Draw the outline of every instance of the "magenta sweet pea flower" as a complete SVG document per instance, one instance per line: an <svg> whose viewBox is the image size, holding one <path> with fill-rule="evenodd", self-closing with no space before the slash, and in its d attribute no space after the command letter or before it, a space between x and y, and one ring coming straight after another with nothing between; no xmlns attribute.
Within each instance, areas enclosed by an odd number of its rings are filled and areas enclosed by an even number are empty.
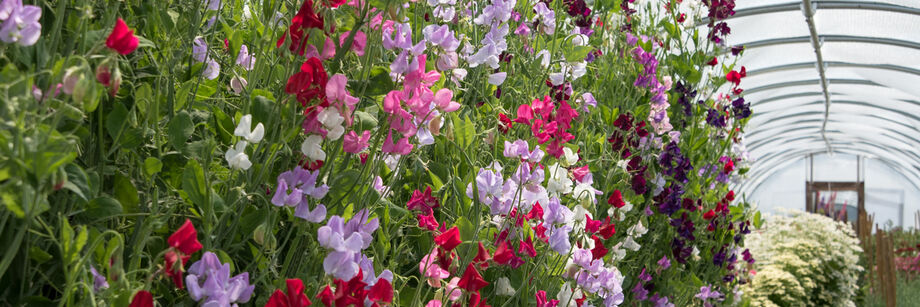
<svg viewBox="0 0 920 307"><path fill-rule="evenodd" d="M369 140L371 135L369 130L365 130L360 137L355 131L351 131L344 136L343 147L346 152L354 154L358 154L369 146Z"/></svg>

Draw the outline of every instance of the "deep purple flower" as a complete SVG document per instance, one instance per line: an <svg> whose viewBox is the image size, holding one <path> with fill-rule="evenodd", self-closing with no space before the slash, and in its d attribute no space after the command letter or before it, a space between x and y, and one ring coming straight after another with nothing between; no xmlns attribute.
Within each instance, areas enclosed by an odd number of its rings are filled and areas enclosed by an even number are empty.
<svg viewBox="0 0 920 307"><path fill-rule="evenodd" d="M722 113L714 108L710 108L707 112L707 117L706 119L707 123L717 128L724 128L726 125L726 121Z"/></svg>

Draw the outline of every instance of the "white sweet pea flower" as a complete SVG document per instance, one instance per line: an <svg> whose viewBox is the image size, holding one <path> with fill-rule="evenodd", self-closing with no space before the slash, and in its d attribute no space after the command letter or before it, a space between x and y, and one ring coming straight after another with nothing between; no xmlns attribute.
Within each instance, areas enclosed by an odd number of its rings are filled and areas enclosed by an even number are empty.
<svg viewBox="0 0 920 307"><path fill-rule="evenodd" d="M623 247L630 250L634 251L638 251L641 247L641 245L634 241L632 237L627 237L627 238L623 243Z"/></svg>
<svg viewBox="0 0 920 307"><path fill-rule="evenodd" d="M252 119L252 114L248 114L241 117L237 127L236 127L234 131L234 135L239 136L243 138L247 141L253 143L259 143L262 139L264 135L264 127L262 123L258 123L255 128L256 129L251 129Z"/></svg>
<svg viewBox="0 0 920 307"><path fill-rule="evenodd" d="M640 237L647 233L648 229L644 226L641 220L638 223L628 228L627 233L630 237Z"/></svg>
<svg viewBox="0 0 920 307"><path fill-rule="evenodd" d="M240 140L233 148L228 149L225 154L225 158L230 166L233 168L238 169L248 170L252 164L249 160L249 157L245 154L245 149L248 143L244 140Z"/></svg>
<svg viewBox="0 0 920 307"><path fill-rule="evenodd" d="M312 161L320 160L323 161L325 160L326 156L325 152L321 149L321 144L323 140L321 136L313 134L305 139L301 146L301 151Z"/></svg>
<svg viewBox="0 0 920 307"><path fill-rule="evenodd" d="M576 287L574 291L571 289L573 288L570 282L565 282L557 295L557 300L558 298L560 304L557 306L564 307L574 307L578 306L577 300L583 298L583 292Z"/></svg>
<svg viewBox="0 0 920 307"><path fill-rule="evenodd" d="M499 86L500 85L505 81L507 74L506 72L498 72L500 73L496 73L489 75L488 80L489 83L493 85Z"/></svg>
<svg viewBox="0 0 920 307"><path fill-rule="evenodd" d="M596 195L603 193L593 187L591 183L587 182L580 182L573 188L573 196L580 201L582 205L590 205L596 203Z"/></svg>
<svg viewBox="0 0 920 307"><path fill-rule="evenodd" d="M317 120L322 123L327 132L326 138L333 141L338 139L345 133L344 128L342 125L344 119L336 108L326 108L317 115Z"/></svg>
<svg viewBox="0 0 920 307"><path fill-rule="evenodd" d="M576 152L575 152L571 149L567 147L563 147L563 159L561 159L561 162L562 166L567 167L571 166L578 162L579 157L578 156Z"/></svg>
<svg viewBox="0 0 920 307"><path fill-rule="evenodd" d="M572 192L573 186L573 182L568 176L568 170L562 167L557 163L555 163L548 168L550 177L547 185L546 189L548 193L557 195L560 194L568 194Z"/></svg>
<svg viewBox="0 0 920 307"><path fill-rule="evenodd" d="M541 65L544 69L549 67L550 63L550 54L548 50L544 49L536 53L535 57L540 59L540 61Z"/></svg>
<svg viewBox="0 0 920 307"><path fill-rule="evenodd" d="M517 291L511 286L509 278L505 277L500 277L496 283L496 294L500 296L513 296Z"/></svg>

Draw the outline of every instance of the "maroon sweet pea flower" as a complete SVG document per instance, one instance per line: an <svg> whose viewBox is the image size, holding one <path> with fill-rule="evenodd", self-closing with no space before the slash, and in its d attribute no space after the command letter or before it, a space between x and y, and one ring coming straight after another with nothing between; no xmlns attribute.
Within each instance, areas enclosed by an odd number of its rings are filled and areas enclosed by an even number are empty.
<svg viewBox="0 0 920 307"><path fill-rule="evenodd" d="M418 190L414 191L412 196L407 203L407 208L411 210L419 210L426 214L430 213L434 209L440 206L438 199L431 195L432 192L430 187L426 187L425 191L424 193Z"/></svg>
<svg viewBox="0 0 920 307"><path fill-rule="evenodd" d="M434 242L440 247L446 251L450 252L455 248L462 242L460 238L459 230L457 226L454 226L447 231L438 236L434 238Z"/></svg>
<svg viewBox="0 0 920 307"><path fill-rule="evenodd" d="M303 292L304 290L303 282L299 279L286 279L287 287L287 295L279 289L276 289L264 307L303 307L310 306L312 303Z"/></svg>
<svg viewBox="0 0 920 307"><path fill-rule="evenodd" d="M106 46L122 55L126 55L132 53L138 47L139 39L134 34L133 30L129 29L125 22L120 18L118 18L112 32L111 32L106 41Z"/></svg>
<svg viewBox="0 0 920 307"><path fill-rule="evenodd" d="M298 101L305 107L314 99L319 99L321 106L325 107L329 105L325 100L325 86L328 81L328 76L321 61L317 57L312 57L302 64L300 71L291 76L286 83L285 92L289 94L296 95Z"/></svg>

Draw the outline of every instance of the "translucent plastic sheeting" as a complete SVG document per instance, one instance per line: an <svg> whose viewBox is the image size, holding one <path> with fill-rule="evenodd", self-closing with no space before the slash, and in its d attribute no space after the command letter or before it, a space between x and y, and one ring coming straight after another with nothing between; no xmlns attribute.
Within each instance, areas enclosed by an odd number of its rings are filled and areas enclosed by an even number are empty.
<svg viewBox="0 0 920 307"><path fill-rule="evenodd" d="M841 9L818 9L814 17L817 32L821 35L840 35L878 37L910 41L920 41L920 31L910 31L920 27L920 16L903 13L867 10ZM797 28L792 25L788 28Z"/></svg>
<svg viewBox="0 0 920 307"><path fill-rule="evenodd" d="M769 13L733 18L727 21L732 30L732 34L726 37L726 44L731 45L739 45L755 41L776 39L788 37L803 36L809 36L809 30L806 23L803 22L804 18L800 12L793 11L791 12L781 12ZM767 26L769 30L765 31Z"/></svg>

